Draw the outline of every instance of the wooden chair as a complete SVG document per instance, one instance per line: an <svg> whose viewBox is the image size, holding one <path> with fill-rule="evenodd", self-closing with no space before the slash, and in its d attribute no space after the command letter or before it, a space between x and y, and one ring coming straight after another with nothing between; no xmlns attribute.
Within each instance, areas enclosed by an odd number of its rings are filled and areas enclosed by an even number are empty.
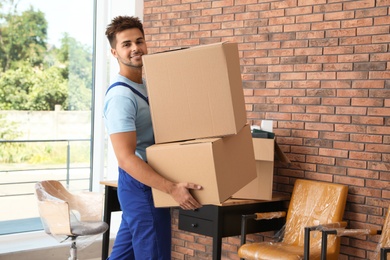
<svg viewBox="0 0 390 260"><path fill-rule="evenodd" d="M357 236L366 235L370 236L377 235L381 235L378 243L377 250L374 255L372 259L379 260L387 260L390 252L390 206L389 208L384 223L382 230L372 229L342 229L338 228L334 229L324 229L322 232L322 245L321 260L325 260L327 259L326 255L328 239L328 235L335 235L339 237L342 236Z"/></svg>
<svg viewBox="0 0 390 260"><path fill-rule="evenodd" d="M313 260L320 259L321 253L321 230L325 227L345 227L346 223L342 221L347 197L348 189L345 185L315 181L298 179L295 183L287 214L284 212L276 212L248 215L243 215L242 220L241 246L239 249L238 254L241 259L286 259L308 259ZM265 221L267 219L286 216L286 221L283 239L281 242L270 242L246 243L246 220L251 219ZM329 242L327 254L329 259L335 260L338 258L340 247L340 239L334 236Z"/></svg>
<svg viewBox="0 0 390 260"><path fill-rule="evenodd" d="M53 180L47 180L36 183L35 187L35 191L38 202L38 206L39 212L44 229L46 233L52 236L60 242L70 239L71 241L70 255L69 260L77 260L77 252L76 239L83 236L83 246L85 247L94 241L94 238L103 233L108 229L108 225L102 220L103 195L98 193L88 192L77 194L73 194L67 191L59 181Z"/></svg>

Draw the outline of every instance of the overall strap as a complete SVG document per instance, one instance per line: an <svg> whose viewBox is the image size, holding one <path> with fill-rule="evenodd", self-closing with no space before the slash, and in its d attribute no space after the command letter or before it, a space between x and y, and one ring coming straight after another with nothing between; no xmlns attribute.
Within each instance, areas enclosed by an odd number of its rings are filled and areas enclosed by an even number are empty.
<svg viewBox="0 0 390 260"><path fill-rule="evenodd" d="M125 83L121 82L115 82L117 83L113 83L108 89L107 88L106 95L110 89L116 86L121 85L119 86L124 86L130 89L133 93L137 95L141 98L149 105L148 97L146 97L133 87Z"/></svg>

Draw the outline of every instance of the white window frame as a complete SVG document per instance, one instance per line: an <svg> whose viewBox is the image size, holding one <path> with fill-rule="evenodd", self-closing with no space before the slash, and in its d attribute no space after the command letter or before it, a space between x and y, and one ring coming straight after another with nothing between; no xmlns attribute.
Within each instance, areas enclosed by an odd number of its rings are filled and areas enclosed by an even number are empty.
<svg viewBox="0 0 390 260"><path fill-rule="evenodd" d="M109 45L105 35L105 31L106 27L115 16L122 15L136 16L143 20L143 10L144 4L143 0L97 0L96 17L98 17L96 24L96 50L95 78L94 131L93 163L92 167L93 171L92 191L101 191L102 187L99 182L104 179L104 172L106 169L106 180L116 180L118 177L118 168L117 161L112 148L110 140L106 140L104 124L102 116L103 112L103 105L104 95L109 83L115 78L119 70L118 64L111 54ZM105 142L108 142L107 160L105 160ZM104 166L105 161L107 161L107 170Z"/></svg>

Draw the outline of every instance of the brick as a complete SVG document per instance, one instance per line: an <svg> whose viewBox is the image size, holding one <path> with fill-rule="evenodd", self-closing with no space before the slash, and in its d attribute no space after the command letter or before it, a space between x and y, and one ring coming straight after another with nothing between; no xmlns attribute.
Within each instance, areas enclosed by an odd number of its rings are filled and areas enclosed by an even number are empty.
<svg viewBox="0 0 390 260"><path fill-rule="evenodd" d="M311 14L307 15L297 15L296 18L296 23L302 23L315 22L319 22L324 20L324 15L322 14Z"/></svg>
<svg viewBox="0 0 390 260"><path fill-rule="evenodd" d="M320 56L309 56L307 59L309 64L310 63L332 63L337 62L338 56L336 55L322 55Z"/></svg>
<svg viewBox="0 0 390 260"><path fill-rule="evenodd" d="M346 169L343 167L338 167L326 165L318 165L317 170L317 172L322 173L334 174L341 175L346 175Z"/></svg>
<svg viewBox="0 0 390 260"><path fill-rule="evenodd" d="M354 150L358 151L362 151L364 148L365 147L364 144L355 142L349 142L335 141L334 144L334 148L339 149Z"/></svg>
<svg viewBox="0 0 390 260"><path fill-rule="evenodd" d="M331 115L322 115L321 118L321 122L328 123L351 123L351 119L350 116Z"/></svg>
<svg viewBox="0 0 390 260"><path fill-rule="evenodd" d="M294 81L293 84L293 88L303 88L307 89L312 88L319 88L320 86L320 81L316 81L314 80L312 81Z"/></svg>
<svg viewBox="0 0 390 260"><path fill-rule="evenodd" d="M390 169L390 163L385 162L381 163L383 162L368 162L368 169L383 171L389 171Z"/></svg>
<svg viewBox="0 0 390 260"><path fill-rule="evenodd" d="M347 2L344 4L344 8L345 10L349 10L354 9L352 10L359 9L367 9L371 7L375 7L375 0L362 0L360 1Z"/></svg>
<svg viewBox="0 0 390 260"><path fill-rule="evenodd" d="M322 48L316 48L313 47L309 48L296 48L295 51L295 55L301 56L310 55L321 55L323 52Z"/></svg>
<svg viewBox="0 0 390 260"><path fill-rule="evenodd" d="M258 28L260 34L265 33L267 34L272 33L283 32L283 30L284 26L282 25L273 25L271 26L266 26Z"/></svg>
<svg viewBox="0 0 390 260"><path fill-rule="evenodd" d="M371 161L375 160L376 161L380 161L381 159L381 155L382 154L378 153L360 152L350 151L349 158L352 159L363 160L367 161Z"/></svg>
<svg viewBox="0 0 390 260"><path fill-rule="evenodd" d="M352 88L370 88L374 89L379 88L384 88L384 80L357 80L352 82ZM390 91L389 91L386 93L381 93L381 91L377 92L370 90L370 96L375 97L383 97L383 94L389 94L390 96ZM374 93L377 93L377 95L374 95Z"/></svg>
<svg viewBox="0 0 390 260"><path fill-rule="evenodd" d="M345 29L331 30L327 30L325 36L327 38L338 37L342 38L343 37L352 37L357 36L356 29L352 28L353 29Z"/></svg>
<svg viewBox="0 0 390 260"><path fill-rule="evenodd" d="M338 175L334 177L336 182L338 183L347 185L351 186L357 186L364 187L364 179L348 177L344 176L343 176ZM344 160L347 161L351 161L349 160ZM349 192L353 193L352 191Z"/></svg>
<svg viewBox="0 0 390 260"><path fill-rule="evenodd" d="M370 55L370 61L390 61L390 53L375 53Z"/></svg>
<svg viewBox="0 0 390 260"><path fill-rule="evenodd" d="M362 35L387 34L389 33L389 26L373 26L369 27L361 27L357 28L357 35Z"/></svg>
<svg viewBox="0 0 390 260"><path fill-rule="evenodd" d="M354 142L371 143L381 143L382 141L382 136L377 135L363 134L351 134L351 138L350 140Z"/></svg>
<svg viewBox="0 0 390 260"><path fill-rule="evenodd" d="M307 75L307 79L311 80L316 79L325 79L327 80L336 79L336 73L334 72L308 72Z"/></svg>
<svg viewBox="0 0 390 260"><path fill-rule="evenodd" d="M306 77L305 73L284 73L280 75L280 80L302 80L306 78Z"/></svg>
<svg viewBox="0 0 390 260"><path fill-rule="evenodd" d="M277 9L281 8L282 9L286 8L287 9L291 9L297 6L297 1L295 0L287 0L283 1L271 2L271 9Z"/></svg>
<svg viewBox="0 0 390 260"><path fill-rule="evenodd" d="M330 165L335 165L335 163L336 159L334 158L327 157L321 156L315 156L307 155L306 158L306 162L311 163L319 164Z"/></svg>
<svg viewBox="0 0 390 260"><path fill-rule="evenodd" d="M223 7L233 6L234 2L233 0L218 0L216 1L212 1L212 8Z"/></svg>
<svg viewBox="0 0 390 260"><path fill-rule="evenodd" d="M206 9L210 9L212 4L211 2L199 2L197 3L192 3L191 5L187 5L189 6L188 10L196 10L200 9L201 10ZM181 6L183 5L179 5L179 7Z"/></svg>
<svg viewBox="0 0 390 260"><path fill-rule="evenodd" d="M372 152L385 153L390 153L390 145L372 144L367 144L366 147L366 151Z"/></svg>
<svg viewBox="0 0 390 260"><path fill-rule="evenodd" d="M336 29L341 28L341 22L339 21L328 21L330 22L326 22L312 23L311 25L311 29L314 30L321 30Z"/></svg>
<svg viewBox="0 0 390 260"><path fill-rule="evenodd" d="M330 4L332 3L326 3L328 4L318 5L313 6L313 12L316 13L320 12L321 13L325 13L325 20L326 18L327 13L328 13L340 11L342 10L342 3L336 3Z"/></svg>
<svg viewBox="0 0 390 260"><path fill-rule="evenodd" d="M343 11L341 12L337 10L337 12L326 12L324 16L324 20L340 20L353 19L354 17L354 11ZM339 8L339 6L336 7ZM342 27L344 27L343 25Z"/></svg>
<svg viewBox="0 0 390 260"><path fill-rule="evenodd" d="M279 105L279 112L284 113L282 112L289 113L301 113L305 112L305 106L295 105ZM294 121L294 116L293 119Z"/></svg>
<svg viewBox="0 0 390 260"><path fill-rule="evenodd" d="M346 79L368 79L369 77L369 72L363 71L361 72L337 72L337 79L343 80ZM371 76L370 77L371 79Z"/></svg>
<svg viewBox="0 0 390 260"><path fill-rule="evenodd" d="M330 97L328 96L335 97L336 95L336 90L332 89L314 89L310 90L306 90L307 96L327 97Z"/></svg>
<svg viewBox="0 0 390 260"><path fill-rule="evenodd" d="M330 47L324 47L323 49L323 53L324 55L339 54L350 54L354 53L354 47L350 46L334 46Z"/></svg>
<svg viewBox="0 0 390 260"><path fill-rule="evenodd" d="M334 114L335 110L336 109L332 106L308 106L307 109L307 113L311 113L326 114ZM320 104L320 101L319 102Z"/></svg>
<svg viewBox="0 0 390 260"><path fill-rule="evenodd" d="M323 71L349 71L353 70L353 64L351 63L335 63L331 64L324 64L323 67Z"/></svg>
<svg viewBox="0 0 390 260"><path fill-rule="evenodd" d="M309 121L318 122L320 119L320 115L316 114L293 114L292 116L292 120L297 121L295 120L303 121L307 121L311 122Z"/></svg>
<svg viewBox="0 0 390 260"><path fill-rule="evenodd" d="M269 18L269 25L278 25L291 24L295 23L295 18L293 17L272 17L274 18Z"/></svg>
<svg viewBox="0 0 390 260"><path fill-rule="evenodd" d="M365 98L353 98L351 101L351 105L354 106L365 106L370 107L375 106L373 107L379 106L383 106L383 100L379 99ZM371 115L370 110L368 110L368 115Z"/></svg>
<svg viewBox="0 0 390 260"><path fill-rule="evenodd" d="M347 141L349 138L348 134L343 133L329 132L320 132L319 138L327 140L334 140L343 141Z"/></svg>
<svg viewBox="0 0 390 260"><path fill-rule="evenodd" d="M382 125L384 124L384 120L383 117L364 116L363 116L352 116L352 123L355 124L373 125Z"/></svg>
<svg viewBox="0 0 390 260"><path fill-rule="evenodd" d="M325 32L323 31L311 31L307 32L297 32L296 35L296 39L311 39L320 38L324 38L325 34Z"/></svg>
<svg viewBox="0 0 390 260"><path fill-rule="evenodd" d="M308 47L308 41L306 40L290 40L286 41L282 41L280 47L283 48L297 48Z"/></svg>
<svg viewBox="0 0 390 260"><path fill-rule="evenodd" d="M380 35L375 35L373 36L365 36L353 37L349 37L341 38L340 41L340 45L357 45L361 44L361 45L374 43L373 38L376 37L380 37Z"/></svg>
<svg viewBox="0 0 390 260"><path fill-rule="evenodd" d="M304 6L306 7L301 7L289 8L285 9L285 15L288 16L301 15L305 14L309 14L313 13L313 9L312 6Z"/></svg>
<svg viewBox="0 0 390 260"><path fill-rule="evenodd" d="M324 4L328 1L324 0L298 0L298 6L312 5L323 4Z"/></svg>
<svg viewBox="0 0 390 260"><path fill-rule="evenodd" d="M322 98L322 104L324 105L341 106L349 106L351 102L350 99L351 98L334 98L328 97L330 98Z"/></svg>
<svg viewBox="0 0 390 260"><path fill-rule="evenodd" d="M339 42L338 44L339 39L337 38L327 38L323 39L310 39L309 42L309 46L312 47L316 47L323 46L321 47L330 46L338 46Z"/></svg>
<svg viewBox="0 0 390 260"><path fill-rule="evenodd" d="M373 72L369 72L369 79L389 79L390 75L390 71L371 71Z"/></svg>
<svg viewBox="0 0 390 260"><path fill-rule="evenodd" d="M359 125L341 124L336 124L335 127L335 131L338 132L356 133L364 133L367 127Z"/></svg>
<svg viewBox="0 0 390 260"><path fill-rule="evenodd" d="M386 135L390 134L390 126L382 126L384 127L376 126L368 126L367 129L367 133L372 134L381 134Z"/></svg>
<svg viewBox="0 0 390 260"><path fill-rule="evenodd" d="M292 97L267 97L266 99L266 103L269 104L292 104Z"/></svg>
<svg viewBox="0 0 390 260"><path fill-rule="evenodd" d="M278 128L296 129L303 129L304 127L304 123L302 122L297 122L283 121L279 121L278 124Z"/></svg>
<svg viewBox="0 0 390 260"><path fill-rule="evenodd" d="M265 114L267 115L267 119L274 120L291 120L291 115L289 114L272 113L270 113L272 112Z"/></svg>
<svg viewBox="0 0 390 260"><path fill-rule="evenodd" d="M291 136L295 137L310 138L318 138L318 131L299 130L292 130L291 132Z"/></svg>
<svg viewBox="0 0 390 260"><path fill-rule="evenodd" d="M284 9L275 9L273 10L267 10L260 12L260 18L267 18L276 17L280 17L285 15Z"/></svg>
<svg viewBox="0 0 390 260"><path fill-rule="evenodd" d="M361 18L359 19L355 19L342 21L341 23L341 27L344 28L349 28L354 27L352 28L363 27L363 26L365 27L374 25L374 21L373 18ZM353 18L352 16L351 18Z"/></svg>
<svg viewBox="0 0 390 260"><path fill-rule="evenodd" d="M239 26L242 27L242 24L241 26L239 25L243 23L243 21L235 21L234 18L234 14L223 14L219 15L214 15L212 18L212 22L215 23L222 23L221 28L234 28ZM232 24L235 26L227 26L225 25L230 25L228 24Z"/></svg>
<svg viewBox="0 0 390 260"><path fill-rule="evenodd" d="M334 149L320 148L319 149L319 155L324 156L338 157L343 158L348 158L348 151Z"/></svg>

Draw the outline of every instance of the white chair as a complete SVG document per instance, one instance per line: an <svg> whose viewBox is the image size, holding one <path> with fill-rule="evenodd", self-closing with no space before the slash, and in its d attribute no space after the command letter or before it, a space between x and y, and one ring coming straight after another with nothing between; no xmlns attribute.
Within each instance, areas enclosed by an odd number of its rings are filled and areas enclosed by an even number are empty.
<svg viewBox="0 0 390 260"><path fill-rule="evenodd" d="M102 221L103 195L98 193L89 192L85 192L77 194L68 192L60 182L55 180L47 180L36 183L35 190L38 201L39 212L45 232L53 237L60 242L71 240L70 256L68 260L77 260L77 253L76 238L81 237L85 238L85 247L94 241L97 236L103 234L108 228L108 224Z"/></svg>

